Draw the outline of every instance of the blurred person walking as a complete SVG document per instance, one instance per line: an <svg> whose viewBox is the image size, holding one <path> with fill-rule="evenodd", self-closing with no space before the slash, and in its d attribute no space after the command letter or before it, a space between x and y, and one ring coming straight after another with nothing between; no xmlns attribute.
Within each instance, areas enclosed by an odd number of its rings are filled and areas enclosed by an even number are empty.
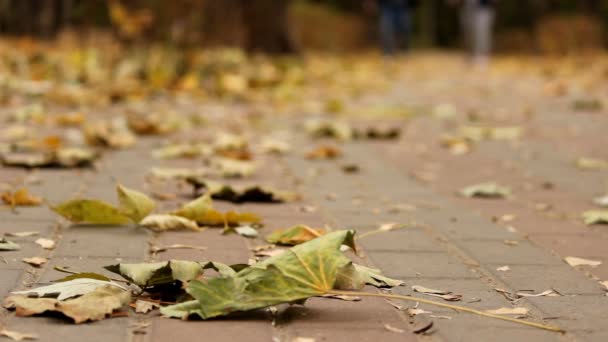
<svg viewBox="0 0 608 342"><path fill-rule="evenodd" d="M493 30L495 15L495 0L462 0L460 17L464 38L465 45L473 64L485 68L489 62L492 49L493 37Z"/></svg>
<svg viewBox="0 0 608 342"><path fill-rule="evenodd" d="M408 50L410 41L411 21L410 17L411 9L415 6L417 1L411 0L368 0L367 5L368 9L373 9L378 11L379 15L379 30L383 51L387 55L393 55L397 53L399 49Z"/></svg>

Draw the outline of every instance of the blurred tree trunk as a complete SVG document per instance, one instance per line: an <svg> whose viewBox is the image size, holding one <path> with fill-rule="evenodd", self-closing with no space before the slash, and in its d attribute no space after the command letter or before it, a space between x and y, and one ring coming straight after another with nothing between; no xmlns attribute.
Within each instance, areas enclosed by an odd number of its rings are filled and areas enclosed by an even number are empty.
<svg viewBox="0 0 608 342"><path fill-rule="evenodd" d="M291 0L242 0L244 22L246 39L245 40L245 46L248 51L254 52L258 51L262 52L278 54L285 54L292 53L296 50L289 34L288 15L288 10Z"/></svg>

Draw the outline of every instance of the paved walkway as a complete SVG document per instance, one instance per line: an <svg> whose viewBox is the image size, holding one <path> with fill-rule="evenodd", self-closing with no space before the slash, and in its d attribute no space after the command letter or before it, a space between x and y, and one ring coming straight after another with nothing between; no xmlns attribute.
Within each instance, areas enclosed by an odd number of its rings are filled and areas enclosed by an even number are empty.
<svg viewBox="0 0 608 342"><path fill-rule="evenodd" d="M376 229L383 222L409 223L410 228L373 235L361 240L366 262L407 283L393 292L419 296L410 289L414 285L447 290L463 296L459 304L481 310L521 306L530 309L528 320L557 325L569 331L562 335L421 304L419 308L432 312L411 317L383 299L364 298L360 303L314 298L303 306L281 307L276 317L263 312L203 322L188 322L159 318L157 313L116 318L76 326L51 317L17 318L3 310L0 322L11 330L40 334L40 341L156 341L202 339L214 341L305 341L305 337L320 341L608 341L608 296L599 281L608 280L608 235L605 227L582 225L579 213L592 208L591 199L605 192L608 170L584 171L576 168L573 161L584 156L608 159L606 112L586 113L574 112L570 104L575 96L551 97L544 94L543 78L530 74L518 79L496 74L436 73L437 80L417 70L409 70L384 97L361 97L361 107L380 100L385 106L411 106L430 113L436 105L450 103L462 113L446 121L427 114L389 121L404 128L398 141L358 141L339 144L344 156L336 161L311 161L302 157L315 143L302 133L300 119L266 120L265 130L291 128L294 151L283 157L264 156L253 181L299 191L303 197L301 202L277 205L243 204L238 210L250 210L264 216L265 232L296 224L354 229L361 233ZM151 233L137 228L70 227L44 207L0 211L0 233L34 230L59 242L54 250L46 252L33 243L34 238L12 238L23 246L21 251L0 253L5 262L0 263L0 295L62 276L53 266L68 266L73 270L101 272L101 266L116 263L177 259L215 260L227 263L244 263L252 256L251 248L264 242L260 239L251 240L235 235L220 235L220 231ZM116 181L137 189L153 190L145 177L151 166L197 166L200 161L158 161L151 157L150 150L161 143L160 137L140 137L136 148L106 153L96 170L37 170L32 173L42 181L27 187L51 202L86 196L114 202ZM515 124L524 127L523 138L517 141L486 141L476 144L469 154L454 155L439 145L440 137L469 122L472 116L497 125ZM512 188L514 196L504 200L470 199L455 195L458 188L486 181L495 181ZM495 289L511 292L555 290L560 296L523 297L515 300ZM172 250L152 255L150 246L182 244L205 246L206 250ZM602 261L599 267L572 267L562 261L567 255ZM2 167L0 181L11 182L28 177L28 171ZM22 257L45 256L51 261L40 268L32 268L21 262ZM425 334L415 335L412 330L432 319L434 326ZM345 174L342 165L357 164L361 172ZM183 199L163 201L162 206L170 209ZM455 71L457 62L449 59L446 64ZM368 125L368 120L357 120L357 124ZM509 271L496 270L509 265ZM396 303L406 307L413 303Z"/></svg>

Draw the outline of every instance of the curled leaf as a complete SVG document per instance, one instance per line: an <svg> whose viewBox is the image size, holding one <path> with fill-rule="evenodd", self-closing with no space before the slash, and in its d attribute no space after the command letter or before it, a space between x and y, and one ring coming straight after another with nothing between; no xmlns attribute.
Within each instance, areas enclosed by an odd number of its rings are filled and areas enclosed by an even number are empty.
<svg viewBox="0 0 608 342"><path fill-rule="evenodd" d="M135 222L139 222L153 211L156 206L155 202L143 193L127 188L121 185L117 185L117 192L120 205L119 209L121 213L130 218Z"/></svg>
<svg viewBox="0 0 608 342"><path fill-rule="evenodd" d="M276 230L272 233L266 237L266 241L270 243L276 244L289 245L297 245L309 241L318 237L325 234L325 229L314 229L305 225L298 225L285 229L280 229Z"/></svg>
<svg viewBox="0 0 608 342"><path fill-rule="evenodd" d="M174 215L151 215L144 218L139 224L140 226L145 227L158 232L172 230L186 230L201 231L201 230L195 221L190 220L186 218Z"/></svg>

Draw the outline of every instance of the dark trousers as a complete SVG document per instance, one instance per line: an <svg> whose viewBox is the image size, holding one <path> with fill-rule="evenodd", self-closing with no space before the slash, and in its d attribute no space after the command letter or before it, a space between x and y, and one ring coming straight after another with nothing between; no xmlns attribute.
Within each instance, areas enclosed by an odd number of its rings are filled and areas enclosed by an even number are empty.
<svg viewBox="0 0 608 342"><path fill-rule="evenodd" d="M409 35L410 31L409 22L409 16L408 9L404 6L381 6L380 11L380 20L379 27L382 46L385 54L395 54L400 47L407 49L409 42Z"/></svg>

